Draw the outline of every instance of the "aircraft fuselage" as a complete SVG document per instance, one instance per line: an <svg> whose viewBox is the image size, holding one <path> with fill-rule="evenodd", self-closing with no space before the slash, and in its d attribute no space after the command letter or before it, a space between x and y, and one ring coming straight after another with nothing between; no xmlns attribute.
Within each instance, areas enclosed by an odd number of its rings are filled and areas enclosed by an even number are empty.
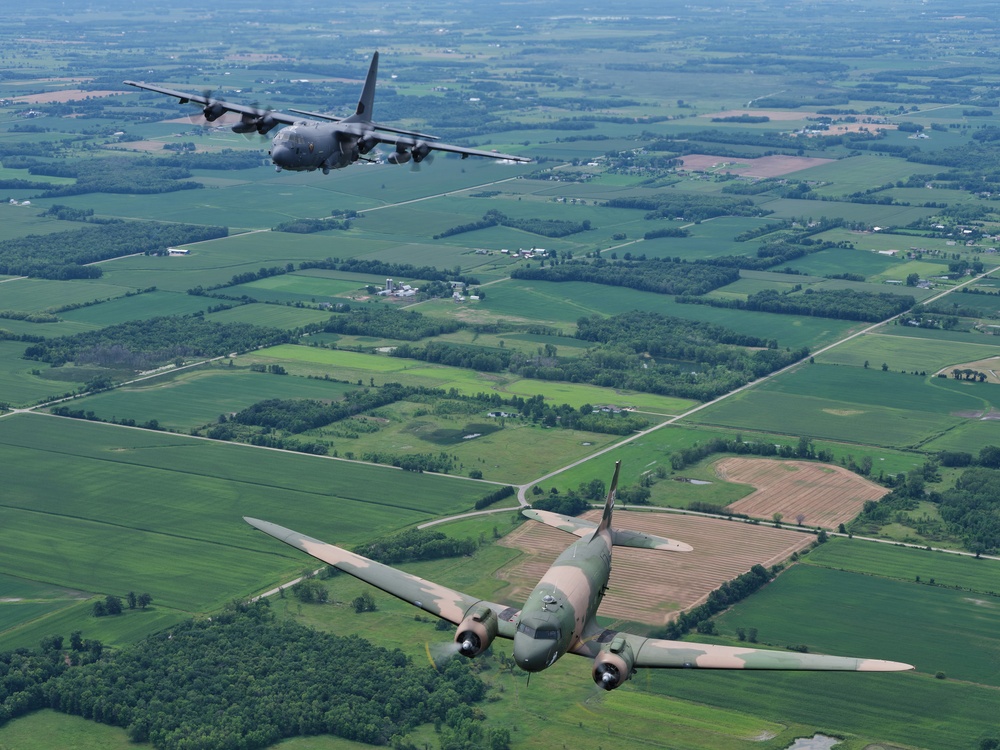
<svg viewBox="0 0 1000 750"><path fill-rule="evenodd" d="M596 613L605 592L611 568L612 540L608 529L598 530L574 543L559 556L533 590L522 609L514 638L513 655L518 666L529 672L542 670L549 666L580 640L584 627Z"/></svg>
<svg viewBox="0 0 1000 750"><path fill-rule="evenodd" d="M311 122L301 122L282 129L273 137L269 154L277 170L300 171L313 171L320 168L325 171L346 167L358 159L359 155L356 137L342 131L332 124Z"/></svg>

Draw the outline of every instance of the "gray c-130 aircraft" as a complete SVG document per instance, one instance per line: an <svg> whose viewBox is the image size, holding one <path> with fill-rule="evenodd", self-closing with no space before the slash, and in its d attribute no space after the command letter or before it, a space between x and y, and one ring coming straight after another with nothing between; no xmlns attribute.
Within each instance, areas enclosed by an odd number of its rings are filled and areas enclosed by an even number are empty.
<svg viewBox="0 0 1000 750"><path fill-rule="evenodd" d="M202 113L206 121L213 122L227 112L239 113L241 120L231 128L235 133L265 135L276 127L285 125L273 138L269 152L276 171L313 171L319 169L328 174L331 169L340 169L361 160L379 144L388 144L396 148L387 158L390 164L420 163L434 151L459 154L463 159L472 156L529 163L529 158L441 143L435 136L386 126L373 121L372 116L379 55L377 50L373 55L355 114L342 118L319 113L290 109L293 115L252 106L231 103L207 95L191 94L141 82L126 80L123 84L178 98L182 104L192 102L203 106Z"/></svg>
<svg viewBox="0 0 1000 750"><path fill-rule="evenodd" d="M457 626L454 640L458 653L471 658L483 652L497 636L513 639L513 656L518 666L531 673L547 669L567 652L593 659L592 675L597 686L609 691L621 686L640 668L754 669L882 672L912 670L913 666L899 662L758 649L649 638L605 628L596 622L596 613L607 588L614 545L685 553L692 549L688 544L639 532L614 528L611 524L620 465L618 461L600 523L546 511L526 509L524 515L580 537L559 556L532 591L521 609L483 600L434 583L272 523L244 517L248 524L322 561Z"/></svg>

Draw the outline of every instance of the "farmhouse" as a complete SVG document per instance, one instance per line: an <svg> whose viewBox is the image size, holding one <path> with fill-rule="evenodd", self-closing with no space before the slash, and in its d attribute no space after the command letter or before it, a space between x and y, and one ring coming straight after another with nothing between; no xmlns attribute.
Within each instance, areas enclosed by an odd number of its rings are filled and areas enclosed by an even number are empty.
<svg viewBox="0 0 1000 750"><path fill-rule="evenodd" d="M179 256L185 256L190 254L190 250L186 248L179 248L169 247L168 250L168 256L172 257Z"/></svg>

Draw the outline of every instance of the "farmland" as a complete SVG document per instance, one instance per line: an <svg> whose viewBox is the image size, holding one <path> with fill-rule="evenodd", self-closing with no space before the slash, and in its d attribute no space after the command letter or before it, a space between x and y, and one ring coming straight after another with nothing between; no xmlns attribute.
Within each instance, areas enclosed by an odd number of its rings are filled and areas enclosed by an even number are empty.
<svg viewBox="0 0 1000 750"><path fill-rule="evenodd" d="M779 462L739 458L730 458L716 463L716 473L726 481L752 485L758 489L754 493L728 506L729 510L757 518L780 517L800 525L834 528L839 524L848 522L858 514L866 501L876 501L887 493L886 489L843 469L813 463Z"/></svg>

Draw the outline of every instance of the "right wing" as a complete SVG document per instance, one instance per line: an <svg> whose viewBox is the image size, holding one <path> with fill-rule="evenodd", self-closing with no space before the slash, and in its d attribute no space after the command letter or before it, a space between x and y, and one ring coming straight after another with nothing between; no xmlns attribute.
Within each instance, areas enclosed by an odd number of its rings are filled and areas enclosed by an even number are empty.
<svg viewBox="0 0 1000 750"><path fill-rule="evenodd" d="M244 516L245 521L252 526L275 538L423 610L457 625L461 623L475 606L485 604L496 613L498 620L498 634L504 637L513 638L518 610L478 599L377 562L338 547L275 524Z"/></svg>
<svg viewBox="0 0 1000 750"><path fill-rule="evenodd" d="M607 644L620 637L627 642L633 656L632 668L744 669L761 670L820 671L853 671L876 672L913 670L913 665L892 661L802 653L785 650L769 650L650 638L619 631L603 630L593 622L583 639L570 649L572 653L593 658L601 654Z"/></svg>
<svg viewBox="0 0 1000 750"><path fill-rule="evenodd" d="M250 118L259 117L264 113L277 124L293 124L302 120L302 118L271 110L263 110L258 107L237 104L203 95L192 94L140 82L125 80L124 84L161 94L178 98L182 104L192 102L208 107L215 107L219 111L215 114L216 118L224 112L233 112Z"/></svg>

